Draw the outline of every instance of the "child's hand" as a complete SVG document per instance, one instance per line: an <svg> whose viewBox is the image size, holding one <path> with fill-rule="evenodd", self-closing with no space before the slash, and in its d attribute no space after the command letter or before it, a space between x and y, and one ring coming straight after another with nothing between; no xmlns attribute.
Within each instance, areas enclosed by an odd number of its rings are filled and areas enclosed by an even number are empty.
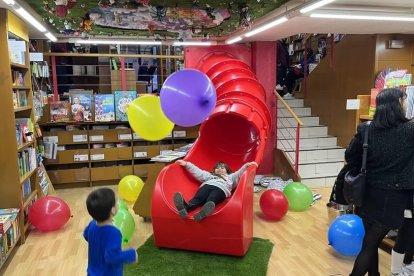
<svg viewBox="0 0 414 276"><path fill-rule="evenodd" d="M247 163L249 167L250 166L256 166L257 169L258 165L254 160L253 162L249 162Z"/></svg>
<svg viewBox="0 0 414 276"><path fill-rule="evenodd" d="M175 162L182 166L186 166L187 162L183 160L180 159Z"/></svg>

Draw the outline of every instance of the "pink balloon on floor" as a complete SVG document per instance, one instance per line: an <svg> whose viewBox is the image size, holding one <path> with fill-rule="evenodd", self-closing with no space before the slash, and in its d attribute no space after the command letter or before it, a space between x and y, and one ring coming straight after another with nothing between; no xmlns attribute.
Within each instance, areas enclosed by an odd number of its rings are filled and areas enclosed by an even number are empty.
<svg viewBox="0 0 414 276"><path fill-rule="evenodd" d="M47 196L38 200L33 204L29 210L29 220L31 224L41 231L45 232L54 231L60 229L69 219L71 215L70 209L68 205L60 198L51 196Z"/></svg>

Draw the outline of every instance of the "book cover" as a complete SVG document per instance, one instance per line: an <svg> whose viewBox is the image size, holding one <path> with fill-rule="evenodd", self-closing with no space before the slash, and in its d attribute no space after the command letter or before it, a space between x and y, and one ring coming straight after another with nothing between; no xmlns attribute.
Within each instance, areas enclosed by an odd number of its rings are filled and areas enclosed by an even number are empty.
<svg viewBox="0 0 414 276"><path fill-rule="evenodd" d="M114 92L115 96L115 111L116 121L128 121L126 110L127 110L127 105L132 102L136 97L137 99L137 92L135 91L116 91Z"/></svg>
<svg viewBox="0 0 414 276"><path fill-rule="evenodd" d="M55 102L51 102L50 105L50 117L52 122L60 122L69 121L70 115L70 109L69 102L65 101L57 101Z"/></svg>
<svg viewBox="0 0 414 276"><path fill-rule="evenodd" d="M72 94L71 96L70 94L72 120L75 121L92 121L91 103L92 95L88 94Z"/></svg>
<svg viewBox="0 0 414 276"><path fill-rule="evenodd" d="M95 95L95 121L104 122L115 121L114 97L114 95L110 94L109 94L104 94L100 95Z"/></svg>
<svg viewBox="0 0 414 276"><path fill-rule="evenodd" d="M18 102L18 106L23 107L27 106L28 102L27 104L27 95L25 90L18 90L17 92Z"/></svg>

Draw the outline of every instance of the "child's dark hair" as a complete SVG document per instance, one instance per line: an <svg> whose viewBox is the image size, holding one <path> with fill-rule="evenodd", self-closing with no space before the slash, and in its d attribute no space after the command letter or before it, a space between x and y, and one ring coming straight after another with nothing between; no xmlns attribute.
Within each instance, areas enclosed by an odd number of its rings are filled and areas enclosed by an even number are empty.
<svg viewBox="0 0 414 276"><path fill-rule="evenodd" d="M115 206L116 202L115 198L115 194L113 190L108 188L101 188L94 191L89 194L86 201L87 209L92 218L98 222L102 222L110 218L111 213L111 209Z"/></svg>
<svg viewBox="0 0 414 276"><path fill-rule="evenodd" d="M232 171L228 165L224 162L222 161L220 161L216 163L213 168L212 174L215 175L216 175L215 173L215 169L220 168L218 167L222 167L226 169L227 174L231 174L232 172Z"/></svg>

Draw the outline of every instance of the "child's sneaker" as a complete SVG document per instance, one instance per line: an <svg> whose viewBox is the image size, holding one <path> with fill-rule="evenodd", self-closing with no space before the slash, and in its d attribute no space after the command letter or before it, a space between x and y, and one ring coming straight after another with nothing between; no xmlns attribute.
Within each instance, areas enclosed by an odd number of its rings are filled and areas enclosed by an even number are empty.
<svg viewBox="0 0 414 276"><path fill-rule="evenodd" d="M290 93L288 93L284 95L283 98L284 99L294 99L293 95Z"/></svg>
<svg viewBox="0 0 414 276"><path fill-rule="evenodd" d="M215 207L215 203L211 201L205 203L199 212L198 212L194 215L194 219L197 221L201 221L202 220L207 216L212 213Z"/></svg>
<svg viewBox="0 0 414 276"><path fill-rule="evenodd" d="M186 218L188 214L186 209L185 207L185 203L183 197L181 193L178 192L174 194L173 200L175 207L176 207L179 214L182 218Z"/></svg>

